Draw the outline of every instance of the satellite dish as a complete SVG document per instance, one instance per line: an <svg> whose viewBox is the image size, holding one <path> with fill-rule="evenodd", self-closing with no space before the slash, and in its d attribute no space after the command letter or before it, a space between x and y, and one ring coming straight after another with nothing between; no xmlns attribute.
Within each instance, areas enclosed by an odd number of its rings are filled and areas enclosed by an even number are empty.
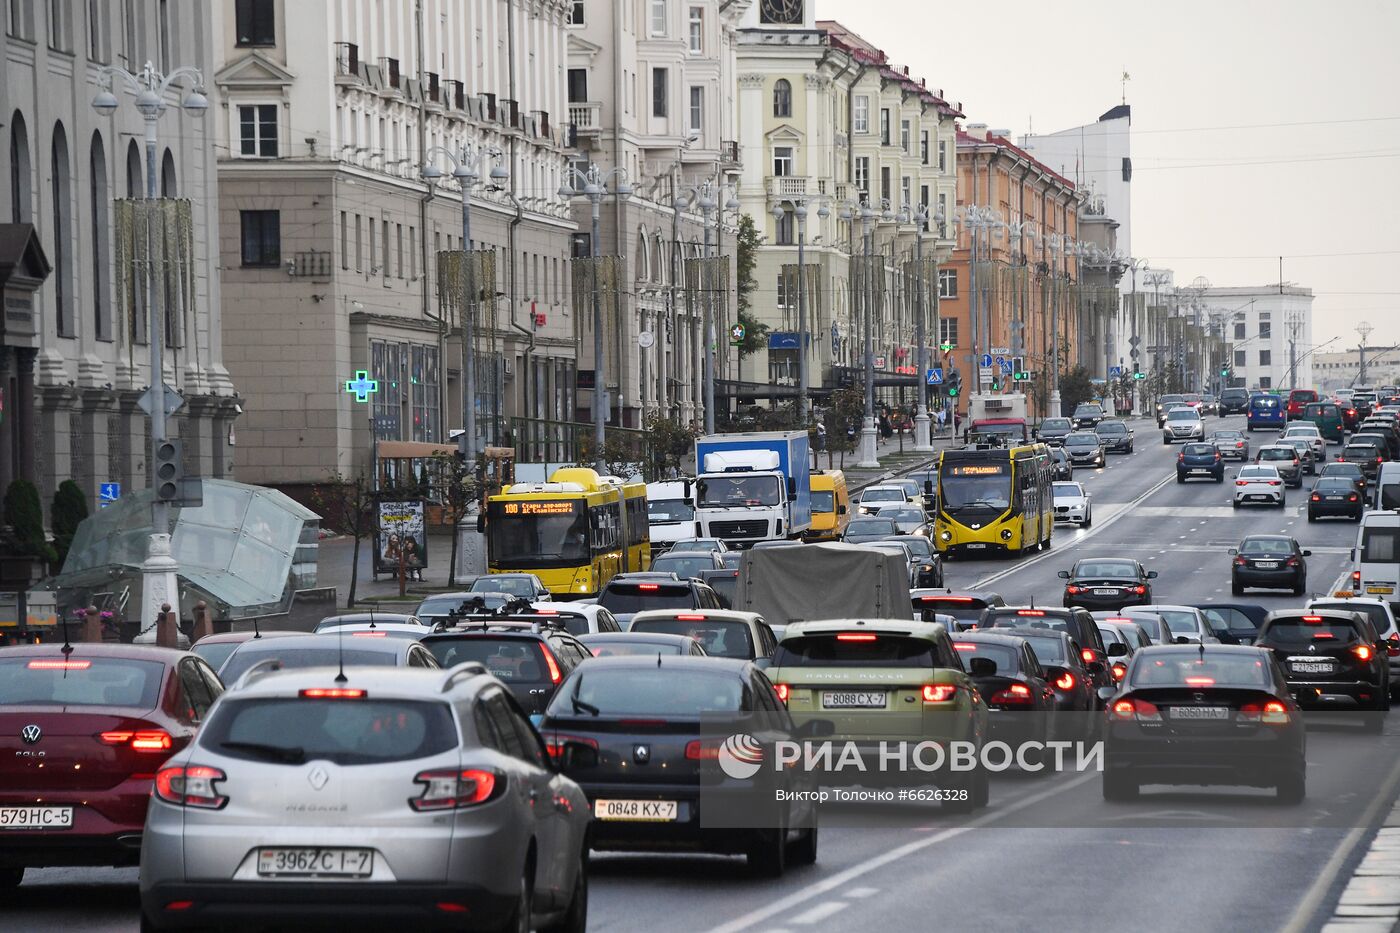
<svg viewBox="0 0 1400 933"><path fill-rule="evenodd" d="M650 331L643 330L638 334L637 341L640 348L645 349L651 348L655 342L654 334Z"/></svg>

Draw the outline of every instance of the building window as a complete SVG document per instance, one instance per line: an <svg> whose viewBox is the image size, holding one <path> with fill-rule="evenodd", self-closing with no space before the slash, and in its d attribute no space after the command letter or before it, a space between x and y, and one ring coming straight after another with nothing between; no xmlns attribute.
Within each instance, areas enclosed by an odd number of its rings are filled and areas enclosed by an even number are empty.
<svg viewBox="0 0 1400 933"><path fill-rule="evenodd" d="M854 182L857 189L863 194L868 195L869 191L870 177L870 158L867 156L860 156L855 159L855 169Z"/></svg>
<svg viewBox="0 0 1400 933"><path fill-rule="evenodd" d="M1236 350L1234 353L1234 366L1237 368L1243 368L1247 366L1246 357L1247 351L1243 350Z"/></svg>
<svg viewBox="0 0 1400 933"><path fill-rule="evenodd" d="M881 186L880 195L882 199L887 201L891 198L892 176L892 170L890 166L881 166Z"/></svg>
<svg viewBox="0 0 1400 933"><path fill-rule="evenodd" d="M370 377L378 383L378 391L371 396L374 431L376 439L389 440L401 439L401 425L403 394L402 390L404 345L372 340L370 347Z"/></svg>
<svg viewBox="0 0 1400 933"><path fill-rule="evenodd" d="M1234 340L1242 340L1246 339L1246 325L1243 321L1234 323Z"/></svg>
<svg viewBox="0 0 1400 933"><path fill-rule="evenodd" d="M775 218L776 224L776 245L791 245L795 244L794 229L794 213L790 210L784 208L783 217Z"/></svg>
<svg viewBox="0 0 1400 933"><path fill-rule="evenodd" d="M160 68L164 71L171 71L171 63L170 20L169 9L167 0L158 0L158 24L159 62Z"/></svg>
<svg viewBox="0 0 1400 933"><path fill-rule="evenodd" d="M1259 351L1259 367L1271 367L1271 350L1266 349Z"/></svg>
<svg viewBox="0 0 1400 933"><path fill-rule="evenodd" d="M276 267L280 265L280 212L276 210L246 210L240 212L242 247L242 266L247 267Z"/></svg>
<svg viewBox="0 0 1400 933"><path fill-rule="evenodd" d="M581 103L588 100L588 73L586 68L569 68L567 74L567 87L568 103Z"/></svg>
<svg viewBox="0 0 1400 933"><path fill-rule="evenodd" d="M882 108L880 112L880 133L881 145L890 145L891 141L891 122L890 111L886 108Z"/></svg>
<svg viewBox="0 0 1400 933"><path fill-rule="evenodd" d="M938 168L940 173L946 173L947 169L947 141L940 141L938 147Z"/></svg>
<svg viewBox="0 0 1400 933"><path fill-rule="evenodd" d="M922 228L923 232L928 232L930 228L930 223L934 218L929 214L930 200L930 188L926 185L920 185L920 204L926 216L926 219Z"/></svg>
<svg viewBox="0 0 1400 933"><path fill-rule="evenodd" d="M88 0L88 58L94 62L105 63L109 61L107 49L108 45L108 32L107 5L106 0Z"/></svg>
<svg viewBox="0 0 1400 933"><path fill-rule="evenodd" d="M16 110L11 118L9 156L11 219L13 223L29 223L32 216L31 193L31 171L26 124L21 114Z"/></svg>
<svg viewBox="0 0 1400 933"><path fill-rule="evenodd" d="M689 97L689 129L693 132L698 133L702 131L703 125L703 87L697 86L691 86Z"/></svg>
<svg viewBox="0 0 1400 933"><path fill-rule="evenodd" d="M1271 322L1261 319L1259 326L1259 332L1258 337L1262 339L1271 338Z"/></svg>
<svg viewBox="0 0 1400 933"><path fill-rule="evenodd" d="M244 157L274 158L279 155L278 144L277 105L273 104L238 105L240 144L240 155Z"/></svg>
<svg viewBox="0 0 1400 933"><path fill-rule="evenodd" d="M110 249L110 198L104 148L100 134L94 132L90 152L90 177L92 278L94 302L93 315L95 337L100 340L112 340L112 329L110 315L110 293L111 279L109 263Z"/></svg>
<svg viewBox="0 0 1400 933"><path fill-rule="evenodd" d="M415 441L432 442L440 440L440 423L438 402L439 394L439 360L437 347L413 345L410 352L411 366L410 374L412 395L411 399L412 411L411 439Z"/></svg>
<svg viewBox="0 0 1400 933"><path fill-rule="evenodd" d="M1272 381L1271 376L1264 375L1259 378L1259 385L1261 389L1268 389L1272 387Z"/></svg>
<svg viewBox="0 0 1400 933"><path fill-rule="evenodd" d="M667 10L668 0L651 0L650 35L655 36L665 36L667 32Z"/></svg>
<svg viewBox="0 0 1400 933"><path fill-rule="evenodd" d="M70 0L49 0L48 47L56 51L71 52L71 19Z"/></svg>
<svg viewBox="0 0 1400 933"><path fill-rule="evenodd" d="M75 337L76 333L73 315L73 278L71 236L72 230L71 171L66 135L62 124L55 124L51 153L51 192L53 224L53 274L57 333L63 337Z"/></svg>
<svg viewBox="0 0 1400 933"><path fill-rule="evenodd" d="M568 21L568 25L575 26L581 26L585 25L584 7L584 0L572 0L572 3Z"/></svg>
<svg viewBox="0 0 1400 933"><path fill-rule="evenodd" d="M776 306L779 308L788 308L787 284L788 286L787 278L782 269L777 272L777 291Z"/></svg>
<svg viewBox="0 0 1400 933"><path fill-rule="evenodd" d="M928 130L922 130L920 137L920 152L921 164L928 165L930 160L930 136Z"/></svg>
<svg viewBox="0 0 1400 933"><path fill-rule="evenodd" d="M773 174L778 177L789 176L793 174L794 162L794 151L792 147L775 147L773 151Z"/></svg>
<svg viewBox="0 0 1400 933"><path fill-rule="evenodd" d="M652 68L652 110L653 116L663 118L668 115L667 100L668 68Z"/></svg>
<svg viewBox="0 0 1400 933"><path fill-rule="evenodd" d="M958 278L956 269L939 269L939 299L956 299L958 295ZM945 338L942 342L951 342L956 344L956 340L949 341ZM956 322L953 320L954 334L956 333ZM946 324L949 319L945 319Z"/></svg>
<svg viewBox="0 0 1400 933"><path fill-rule="evenodd" d="M236 0L236 44L240 47L259 47L274 46L276 42L274 16L275 0Z"/></svg>
<svg viewBox="0 0 1400 933"><path fill-rule="evenodd" d="M363 228L362 215L356 214L354 220L354 251L355 255L354 268L356 272L363 272Z"/></svg>
<svg viewBox="0 0 1400 933"><path fill-rule="evenodd" d="M12 37L33 42L33 17L32 0L7 0L7 34Z"/></svg>
<svg viewBox="0 0 1400 933"><path fill-rule="evenodd" d="M938 205L937 218L939 233L940 237L947 237L948 212L947 207L947 193L938 193Z"/></svg>
<svg viewBox="0 0 1400 933"><path fill-rule="evenodd" d="M958 322L957 318L941 317L939 321L939 334L940 344L946 344L954 347L958 346ZM940 272L940 286L942 283L942 272ZM953 282L955 286L957 280L954 274Z"/></svg>
<svg viewBox="0 0 1400 933"><path fill-rule="evenodd" d="M901 120L901 147L904 152L910 152L911 140L911 122L908 120Z"/></svg>
<svg viewBox="0 0 1400 933"><path fill-rule="evenodd" d="M910 176L902 176L901 181L901 205L908 205L912 204L912 180Z"/></svg>
<svg viewBox="0 0 1400 933"><path fill-rule="evenodd" d="M703 54L704 19L704 7L692 6L689 9L689 50L691 54Z"/></svg>
<svg viewBox="0 0 1400 933"><path fill-rule="evenodd" d="M860 133L869 133L869 97L865 95L854 96L853 105L853 132Z"/></svg>
<svg viewBox="0 0 1400 933"><path fill-rule="evenodd" d="M779 79L774 83L773 98L773 116L786 118L791 117L792 94L790 82L785 79Z"/></svg>

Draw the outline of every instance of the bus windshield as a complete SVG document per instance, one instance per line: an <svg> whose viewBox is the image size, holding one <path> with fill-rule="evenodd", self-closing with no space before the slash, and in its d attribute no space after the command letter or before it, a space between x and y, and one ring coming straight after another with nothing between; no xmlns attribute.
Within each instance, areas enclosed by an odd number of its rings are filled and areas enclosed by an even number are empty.
<svg viewBox="0 0 1400 933"><path fill-rule="evenodd" d="M778 477L771 475L757 476L709 476L697 483L697 508L718 508L777 505L782 503L782 495Z"/></svg>
<svg viewBox="0 0 1400 933"><path fill-rule="evenodd" d="M1011 469L1009 463L967 462L946 464L940 479L940 500L945 511L952 513L970 509L1005 511L1011 505Z"/></svg>
<svg viewBox="0 0 1400 933"><path fill-rule="evenodd" d="M587 563L590 559L587 517L582 500L524 500L488 503L488 548L492 564L500 569L578 566Z"/></svg>

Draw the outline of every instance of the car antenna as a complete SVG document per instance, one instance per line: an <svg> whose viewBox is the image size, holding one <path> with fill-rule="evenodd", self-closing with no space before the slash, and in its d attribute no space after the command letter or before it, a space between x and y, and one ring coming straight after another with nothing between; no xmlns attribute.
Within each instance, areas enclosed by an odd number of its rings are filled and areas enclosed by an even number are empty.
<svg viewBox="0 0 1400 933"><path fill-rule="evenodd" d="M60 651L66 656L70 655L75 650L69 639L68 624L67 614L60 614L64 643Z"/></svg>
<svg viewBox="0 0 1400 933"><path fill-rule="evenodd" d="M349 681L344 671L343 648L344 626L337 626L338 644L338 653L339 671L337 676L333 681L338 684L343 684Z"/></svg>
<svg viewBox="0 0 1400 933"><path fill-rule="evenodd" d="M256 640L262 637L260 633L259 624L257 617L253 617L254 634L253 639Z"/></svg>
<svg viewBox="0 0 1400 933"><path fill-rule="evenodd" d="M658 651L657 656L657 667L660 668L662 660L662 655L660 651Z"/></svg>

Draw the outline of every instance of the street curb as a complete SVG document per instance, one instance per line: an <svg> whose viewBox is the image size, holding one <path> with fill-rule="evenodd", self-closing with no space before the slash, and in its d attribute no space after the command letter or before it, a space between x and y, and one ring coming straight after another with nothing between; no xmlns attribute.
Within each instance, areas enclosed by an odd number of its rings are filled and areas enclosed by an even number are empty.
<svg viewBox="0 0 1400 933"><path fill-rule="evenodd" d="M1400 921L1400 801L1391 808L1341 893L1336 908L1322 928L1323 933L1362 933L1368 931L1391 931Z"/></svg>

